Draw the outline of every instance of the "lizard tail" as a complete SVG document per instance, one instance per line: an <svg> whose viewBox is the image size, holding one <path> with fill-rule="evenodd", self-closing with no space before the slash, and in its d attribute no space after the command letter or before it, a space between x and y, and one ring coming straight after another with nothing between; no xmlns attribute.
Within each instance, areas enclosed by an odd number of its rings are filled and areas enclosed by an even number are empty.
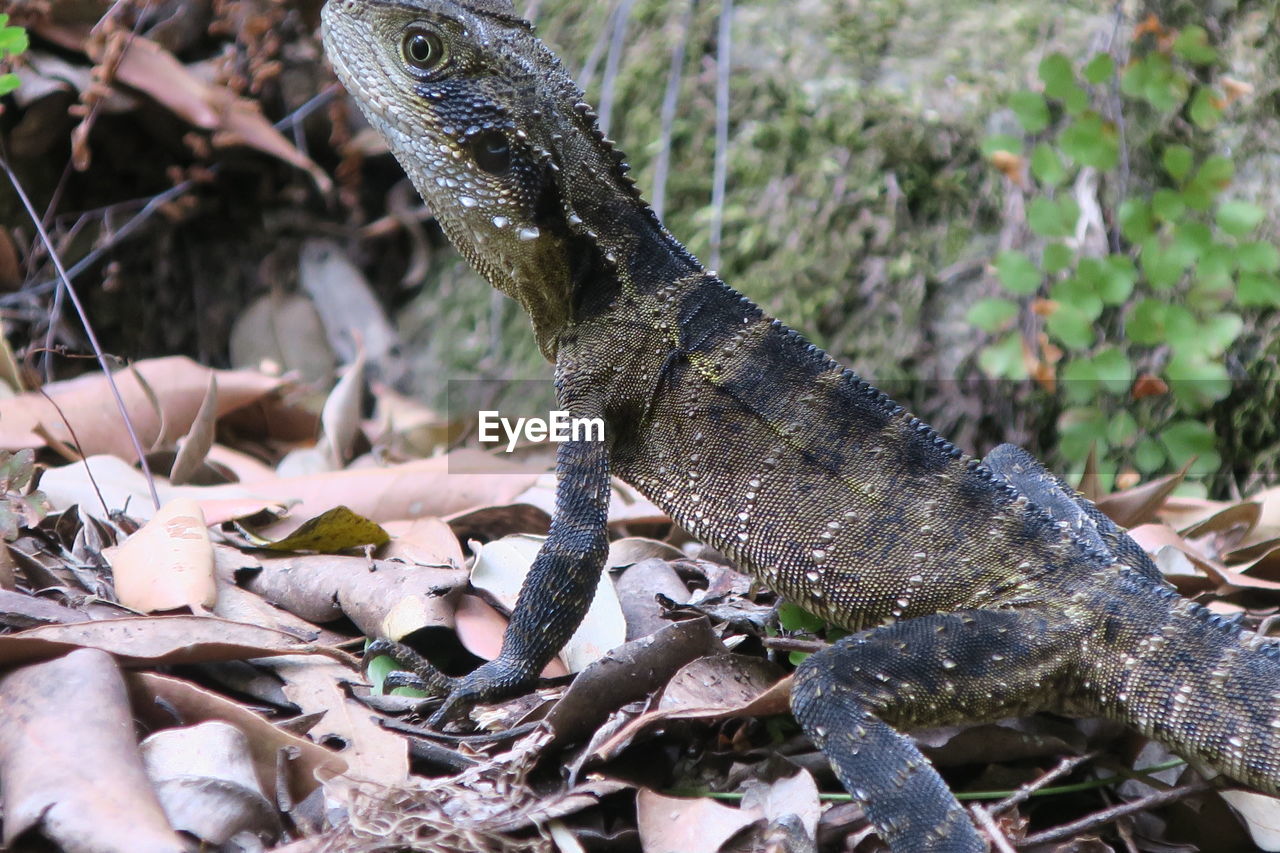
<svg viewBox="0 0 1280 853"><path fill-rule="evenodd" d="M1136 572L1123 571L1119 591L1113 586L1098 599L1100 648L1087 650L1096 665L1083 691L1094 696L1105 715L1122 720L1189 759L1202 762L1231 777L1270 794L1280 794L1280 646L1180 596L1161 583Z"/></svg>

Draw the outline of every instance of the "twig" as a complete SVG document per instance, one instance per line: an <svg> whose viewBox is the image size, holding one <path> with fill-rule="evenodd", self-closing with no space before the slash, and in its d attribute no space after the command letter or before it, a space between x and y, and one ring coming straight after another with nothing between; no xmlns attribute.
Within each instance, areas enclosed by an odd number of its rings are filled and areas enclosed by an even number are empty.
<svg viewBox="0 0 1280 853"><path fill-rule="evenodd" d="M711 253L711 269L716 270L720 269L728 164L730 86L732 51L732 25L734 9L733 0L723 0L719 26L717 60L716 113L716 143L712 206L712 217L710 241Z"/></svg>
<svg viewBox="0 0 1280 853"><path fill-rule="evenodd" d="M991 814L986 808L975 804L970 809L975 821L987 834L998 853L1017 853L1010 843L994 820Z"/></svg>
<svg viewBox="0 0 1280 853"><path fill-rule="evenodd" d="M1028 847L1060 840L1091 830L1140 811L1169 804L1190 795L1212 789L1212 785L1205 781L1199 781L1168 790L1154 793L1135 801L1106 809L1079 820L1050 829L1025 838L1019 846Z"/></svg>
<svg viewBox="0 0 1280 853"><path fill-rule="evenodd" d="M653 208L658 218L662 219L665 213L666 187L670 168L673 128L678 106L679 96L687 50L687 44L692 27L693 15L697 0L687 0L680 18L679 29L672 52L666 90L661 108L660 146L655 167Z"/></svg>
<svg viewBox="0 0 1280 853"><path fill-rule="evenodd" d="M119 389L81 301L75 291L44 225L7 159L0 157L0 168L3 168L47 250L69 299L75 309L88 339L108 383L147 482L153 502L157 510L161 507L155 483L140 442Z"/></svg>
<svg viewBox="0 0 1280 853"><path fill-rule="evenodd" d="M622 55L627 28L635 0L623 0L613 20L612 35L606 63L600 100L599 122L602 132L607 136L610 131L617 77Z"/></svg>
<svg viewBox="0 0 1280 853"><path fill-rule="evenodd" d="M1082 755L1065 758L1054 768L1047 772L1037 779L1021 787L1010 796L1002 801L991 806L989 811L993 815L997 815L1002 813L1026 800L1037 791L1047 786L1052 782L1071 772L1077 767L1097 757L1097 751Z"/></svg>

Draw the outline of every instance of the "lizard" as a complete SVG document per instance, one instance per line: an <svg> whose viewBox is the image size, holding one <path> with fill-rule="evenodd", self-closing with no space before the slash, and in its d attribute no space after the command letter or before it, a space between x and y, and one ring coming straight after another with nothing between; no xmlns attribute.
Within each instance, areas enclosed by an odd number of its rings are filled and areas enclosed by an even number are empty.
<svg viewBox="0 0 1280 853"><path fill-rule="evenodd" d="M607 440L558 444L556 508L551 528L516 602L499 656L462 677L437 679L448 696L432 720L442 724L477 702L506 697L528 687L580 623L602 573L611 475L633 485L682 526L786 598L852 633L808 658L796 669L791 711L894 853L974 853L987 844L940 775L903 731L918 727L1003 718L1041 711L1117 719L1186 757L1269 794L1280 793L1280 647L1178 595L1135 541L1022 449L1003 444L981 461L967 454L705 269L666 229L645 201L576 82L508 0L329 0L322 13L323 42L336 74L407 173L453 244L485 279L524 306L541 351L554 365L557 401L574 418L603 418Z"/></svg>

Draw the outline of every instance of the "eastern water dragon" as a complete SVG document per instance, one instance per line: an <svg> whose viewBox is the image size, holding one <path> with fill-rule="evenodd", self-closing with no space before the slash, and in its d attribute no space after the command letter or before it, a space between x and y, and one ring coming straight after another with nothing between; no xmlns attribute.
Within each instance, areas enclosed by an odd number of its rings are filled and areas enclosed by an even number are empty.
<svg viewBox="0 0 1280 853"><path fill-rule="evenodd" d="M451 693L436 719L528 687L576 628L593 595L607 550L606 514L613 474L640 490L690 533L720 550L791 601L854 633L802 663L792 696L793 712L890 847L900 853L982 851L987 845L936 771L901 730L1044 711L1118 719L1186 756L1267 793L1280 793L1280 651L1175 593L1132 539L1018 448L1003 446L979 462L711 274L670 235L638 193L577 84L507 0L329 0L323 14L325 47L339 77L422 194L452 242L481 274L527 309L542 353L554 363L559 403L574 417L605 419L608 440L559 445L557 507L551 531L520 594L499 657L445 686Z"/></svg>

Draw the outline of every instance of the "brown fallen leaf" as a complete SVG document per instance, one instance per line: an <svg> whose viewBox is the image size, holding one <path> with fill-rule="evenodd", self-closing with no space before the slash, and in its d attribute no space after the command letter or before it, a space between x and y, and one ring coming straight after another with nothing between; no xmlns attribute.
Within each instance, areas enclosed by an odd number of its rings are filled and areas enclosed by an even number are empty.
<svg viewBox="0 0 1280 853"><path fill-rule="evenodd" d="M333 752L306 739L273 725L252 711L222 696L177 678L148 672L126 673L126 679L136 712L155 729L178 723L190 725L213 720L219 720L233 725L248 738L259 785L266 792L284 791L293 802L301 802L321 784L322 778L329 778L345 771L346 762ZM282 770L286 778L278 779Z"/></svg>
<svg viewBox="0 0 1280 853"><path fill-rule="evenodd" d="M185 727L165 729L148 736L140 746L145 768L170 824L207 844L222 845L240 832L248 832L266 840L278 838L282 828L278 812L259 785L254 770L249 742L245 735L233 726L221 721L211 721Z"/></svg>
<svg viewBox="0 0 1280 853"><path fill-rule="evenodd" d="M242 582L249 589L276 605L310 622L321 624L347 616L368 636L397 639L425 627L453 627L454 599L466 583L466 569L417 566L360 557L316 555L299 557L263 558L261 572L245 572Z"/></svg>
<svg viewBox="0 0 1280 853"><path fill-rule="evenodd" d="M95 648L116 656L123 665L198 663L284 655L315 654L334 654L328 650L310 645L282 632L207 616L155 616L144 618L107 619L73 624L48 625L0 636L0 664L11 666L56 657L79 648Z"/></svg>
<svg viewBox="0 0 1280 853"><path fill-rule="evenodd" d="M132 714L122 677L110 655L85 648L54 660L17 669L0 679L0 715L6 722L0 729L0 783L5 793L4 845L36 828L64 850L88 853L182 853L188 849L168 823L144 770L133 734Z"/></svg>
<svg viewBox="0 0 1280 853"><path fill-rule="evenodd" d="M217 417L217 401L218 395L216 374L211 372L205 397L188 432L179 442L177 454L169 473L169 481L177 486L190 482L203 466L213 444Z"/></svg>
<svg viewBox="0 0 1280 853"><path fill-rule="evenodd" d="M1157 512L1177 487L1181 484L1190 468L1190 462L1181 471L1128 490L1099 497L1097 507L1121 527L1130 528L1146 523L1154 519Z"/></svg>
<svg viewBox="0 0 1280 853"><path fill-rule="evenodd" d="M636 718L595 749L593 758L607 759L616 755L642 731L670 719L699 719L711 721L741 716L766 716L788 713L792 678L788 676L768 685L764 683L768 676L766 668L777 668L767 661L736 655L717 655L691 662L672 681L674 688L669 687L658 707ZM745 680L739 682L733 673L740 669ZM713 685L725 685L724 689L717 691ZM671 703L667 704L667 693L671 693Z"/></svg>
<svg viewBox="0 0 1280 853"><path fill-rule="evenodd" d="M320 712L325 714L309 734L319 742L333 747L347 765L344 775L356 780L376 782L381 785L400 785L405 783L409 770L408 743L404 738L379 726L368 708L344 693L339 681L351 679L353 673L330 661L310 658L286 657L261 662L282 679L285 695L306 714Z"/></svg>
<svg viewBox="0 0 1280 853"><path fill-rule="evenodd" d="M265 118L257 102L239 97L223 86L201 80L160 45L134 32L129 38L115 65L114 79L146 94L164 107L197 127L212 132L212 143L218 147L247 146L261 151L307 172L323 195L332 191L332 181L321 168L297 149ZM110 41L91 37L87 29L61 25L45 20L36 23L32 29L42 37L69 50L85 52L94 63L102 63Z"/></svg>
<svg viewBox="0 0 1280 853"><path fill-rule="evenodd" d="M99 372L44 387L44 394L30 393L0 400L0 449L42 448L48 444L38 428L42 428L57 440L75 445L83 455L110 454L133 463L137 459L106 379ZM211 374L217 375L220 392L217 407L219 417L249 404L282 387L282 380L244 371L213 371L187 358L175 356L139 362L133 366L164 409L157 413L147 392L130 370L119 371L114 377L143 447L175 441L190 430L205 398ZM75 441L62 422L63 415L75 431Z"/></svg>
<svg viewBox="0 0 1280 853"><path fill-rule="evenodd" d="M679 798L662 795L648 789L640 789L636 798L637 820L642 848L648 853L718 853L725 842L748 827L764 821L762 810L750 810L723 805L710 798Z"/></svg>
<svg viewBox="0 0 1280 853"><path fill-rule="evenodd" d="M107 548L102 553L111 566L117 598L123 605L142 612L168 611L186 607L197 613L211 609L216 602L217 588L214 577L214 558L210 536L200 506L190 499L180 498L164 505L149 522L119 545Z"/></svg>

